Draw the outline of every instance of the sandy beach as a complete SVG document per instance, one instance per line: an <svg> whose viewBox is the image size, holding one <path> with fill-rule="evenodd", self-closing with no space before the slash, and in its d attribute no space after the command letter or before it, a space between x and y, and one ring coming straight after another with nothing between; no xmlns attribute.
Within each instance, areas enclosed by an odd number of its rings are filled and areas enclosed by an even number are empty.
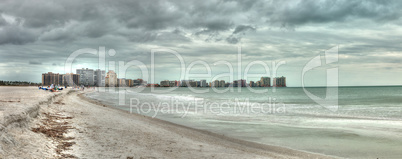
<svg viewBox="0 0 402 159"><path fill-rule="evenodd" d="M1 158L128 158L256 158L331 158L327 156L273 146L244 141L205 131L199 130L144 116L127 112L87 99L84 94L93 90L80 91L67 89L56 93L40 90L35 87L0 87L1 129Z"/></svg>

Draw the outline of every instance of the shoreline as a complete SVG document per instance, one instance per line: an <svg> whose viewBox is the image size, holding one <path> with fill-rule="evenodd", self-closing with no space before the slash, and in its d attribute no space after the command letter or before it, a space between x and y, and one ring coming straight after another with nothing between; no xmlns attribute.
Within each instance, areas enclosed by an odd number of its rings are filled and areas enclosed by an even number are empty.
<svg viewBox="0 0 402 159"><path fill-rule="evenodd" d="M135 113L131 113L113 106L102 103L99 101L85 96L86 94L91 92L84 93L80 93L78 96L83 100L85 100L94 104L112 109L148 120L156 125L165 127L169 128L169 130L177 133L177 128L184 129L192 131L188 133L199 133L205 135L205 137L209 137L219 140L224 140L230 143L226 143L221 145L239 149L243 150L245 149L249 150L254 149L253 152L262 153L258 151L268 151L266 152L261 152L269 154L275 153L287 156L286 158L290 157L290 156L298 158L336 158L336 156L332 156L311 152L284 147L253 142L231 137L205 130L203 130L186 126L156 118L154 118L144 115ZM227 145L231 143L236 144L237 145ZM213 141L213 139L208 140Z"/></svg>
<svg viewBox="0 0 402 159"><path fill-rule="evenodd" d="M253 158L335 158L325 155L247 141L230 137L224 135L189 127L150 117L122 110L113 106L109 106L84 96L95 90L73 90L69 89L54 93L33 88L25 89L14 87L13 92L8 98L21 98L21 107L26 103L40 102L33 105L38 108L37 115L32 117L20 113L24 120L17 120L12 124L2 129L0 139L0 158L120 158L124 159L129 158ZM3 86L0 92L9 93ZM6 116L11 114L5 113L0 115ZM14 105L2 102L8 106Z"/></svg>

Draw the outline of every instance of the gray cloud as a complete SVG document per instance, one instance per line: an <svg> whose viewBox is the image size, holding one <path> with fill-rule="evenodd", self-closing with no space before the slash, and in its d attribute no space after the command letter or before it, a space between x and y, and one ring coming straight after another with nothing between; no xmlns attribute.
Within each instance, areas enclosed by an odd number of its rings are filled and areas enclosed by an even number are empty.
<svg viewBox="0 0 402 159"><path fill-rule="evenodd" d="M243 25L238 25L235 29L232 34L236 34L246 31L256 31L256 28L251 26Z"/></svg>
<svg viewBox="0 0 402 159"><path fill-rule="evenodd" d="M65 41L76 40L80 37L97 38L106 35L115 35L120 30L143 30L138 36L142 36L143 32L151 33L180 27L189 31L194 35L206 35L205 41L220 41L220 39L233 39L229 34L225 37L217 36L234 29L233 34L237 34L244 31L257 30L252 26L243 23L263 26L268 25L291 29L297 26L312 23L346 22L361 18L379 22L394 21L398 20L402 13L398 10L402 4L398 1L345 1L341 0L333 1L298 1L294 0L286 2L280 1L234 1L228 0L224 1L154 1L150 2L142 1L121 1L117 2L105 1L103 5L90 1L83 2L77 1L61 1L57 3L52 3L45 1L39 3L43 5L33 5L29 0L21 4L13 1L6 1L0 8L4 13L25 20L21 30L14 30L15 34L20 34L26 37L26 40L18 38L5 43L21 44L38 40L56 40ZM26 31L34 28L38 37L26 36ZM145 36L144 42L148 42L153 37ZM4 20L0 19L0 26L4 25Z"/></svg>
<svg viewBox="0 0 402 159"><path fill-rule="evenodd" d="M184 58L187 63L201 58L206 61L231 60L236 63L237 45L241 44L245 63L258 60L269 62L284 60L288 61L286 70L295 71L294 67L302 67L308 60L324 50L340 45L341 63L357 67L367 65L376 64L388 70L401 67L399 58L402 49L400 45L402 33L399 28L402 24L400 20L402 13L400 1L327 0L319 1L308 0L304 1L296 0L284 1L264 0L260 1L250 0L212 0L200 1L192 0L186 1L164 0L146 1L113 1L105 0L99 1L91 0L83 2L76 0L51 2L43 0L37 1L19 1L5 0L0 7L0 69L4 69L15 65L17 69L24 71L36 71L34 69L57 72L63 71L62 64L66 59L73 51L83 48L98 48L103 45L108 49L114 49L119 53L108 60L125 61L137 59L149 65L150 59L149 50L153 48L170 48L178 51ZM87 56L82 56L74 62L96 67L97 57ZM178 62L172 58L165 58L161 56L158 68L170 67ZM51 60L52 70L39 62ZM166 74L176 74L165 70Z"/></svg>
<svg viewBox="0 0 402 159"><path fill-rule="evenodd" d="M274 2L275 7L269 8L273 11L266 11L267 21L271 23L279 23L283 26L289 26L291 27L308 23L317 23L340 22L344 22L353 21L360 18L369 19L373 21L378 22L393 21L398 20L402 13L399 8L401 7L401 1L377 1L345 0L323 1L308 0L306 1L292 1L295 3L282 3Z"/></svg>
<svg viewBox="0 0 402 159"><path fill-rule="evenodd" d="M226 37L226 41L231 44L237 44L241 39L242 38L233 37L235 36L231 36L227 38Z"/></svg>
<svg viewBox="0 0 402 159"><path fill-rule="evenodd" d="M16 24L6 24L5 26L1 27L0 34L0 45L3 44L15 44L19 45L31 42L34 42L37 38L37 36L32 30L24 28L21 24L17 22Z"/></svg>
<svg viewBox="0 0 402 159"><path fill-rule="evenodd" d="M32 65L41 65L42 63L38 61L31 61L30 59L29 64Z"/></svg>

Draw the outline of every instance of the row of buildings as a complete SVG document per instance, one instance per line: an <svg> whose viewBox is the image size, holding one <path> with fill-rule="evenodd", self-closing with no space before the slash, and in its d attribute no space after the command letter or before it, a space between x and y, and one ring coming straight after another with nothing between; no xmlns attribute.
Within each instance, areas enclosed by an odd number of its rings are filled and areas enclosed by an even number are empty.
<svg viewBox="0 0 402 159"><path fill-rule="evenodd" d="M147 82L141 79L133 79L117 78L117 74L113 71L111 70L110 69L106 75L105 80L105 86L108 87L131 87L135 86L146 85L147 83Z"/></svg>
<svg viewBox="0 0 402 159"><path fill-rule="evenodd" d="M114 71L110 70L105 74L105 70L96 69L96 70L86 68L76 69L76 74L70 73L64 74L54 73L50 72L42 74L42 85L46 86L52 84L66 86L78 86L82 85L87 86L110 87L129 87L141 85L147 83L141 79L134 79L136 80L122 78L122 79L117 78L117 74Z"/></svg>
<svg viewBox="0 0 402 159"><path fill-rule="evenodd" d="M71 73L63 74L49 72L47 73L43 73L42 76L42 84L43 86L47 86L53 84L57 85L70 86L75 86L79 84L80 80L79 76L80 75Z"/></svg>
<svg viewBox="0 0 402 159"><path fill-rule="evenodd" d="M77 74L70 73L64 74L54 73L50 72L42 74L42 85L46 86L52 84L66 86L80 86L82 85L87 86L110 87L130 87L142 85L147 85L147 83L141 79L133 79L117 78L117 74L112 70L109 70L106 74L104 70L96 69L96 70L85 68L75 70ZM226 82L223 80L217 80L207 83L207 80L194 81L196 80L189 80L173 81L165 80L160 82L160 85L151 85L149 86L172 87L272 87L286 87L286 77L279 77L273 78L273 85L271 85L271 77L261 77L259 81L250 81L248 84L245 79L236 80L232 82Z"/></svg>
<svg viewBox="0 0 402 159"><path fill-rule="evenodd" d="M269 77L261 77L260 81L253 82L255 81L251 81L247 84L246 80L242 79L233 81L234 82L226 82L223 80L217 80L207 83L206 80L194 81L196 80L186 80L176 81L178 80L173 81L165 80L160 82L160 87L272 87L270 86L277 87L286 87L286 77L281 76L283 77L277 77L273 79L273 85L271 85L271 78Z"/></svg>

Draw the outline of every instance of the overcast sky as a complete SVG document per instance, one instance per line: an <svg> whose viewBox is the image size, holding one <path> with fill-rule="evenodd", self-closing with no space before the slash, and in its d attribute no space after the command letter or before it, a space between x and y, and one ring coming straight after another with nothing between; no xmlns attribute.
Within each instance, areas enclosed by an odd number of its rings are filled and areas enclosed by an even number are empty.
<svg viewBox="0 0 402 159"><path fill-rule="evenodd" d="M90 0L82 1L69 0L61 1L44 0L10 1L2 0L0 7L0 80L20 80L40 82L42 73L47 72L65 73L64 66L66 60L71 53L81 48L92 48L97 49L101 46L117 51L114 56L107 55L106 61L125 61L138 60L145 64L150 72L151 49L160 48L176 50L183 58L187 67L196 60L203 60L211 67L212 75L228 73L229 69L224 65L213 63L224 60L230 62L236 72L238 65L237 47L242 47L242 72L252 61L261 61L267 64L272 74L272 62L286 61L277 70L276 76L287 76L288 86L300 86L304 66L312 59L326 50L339 46L339 62L329 66L322 66L308 72L304 78L307 85L320 86L326 83L326 68L339 68L339 85L402 85L402 26L402 1L379 0L373 1L343 0L332 0L324 1L314 0L262 1L250 0L234 1L230 0L214 1L207 0L159 1L153 0L145 1L94 1ZM180 79L180 60L171 54L155 54L155 81ZM73 68L98 68L98 56L86 55L75 59ZM119 72L119 77L134 78L143 78L138 68L132 67L124 74ZM250 68L250 73L266 73L260 64ZM206 73L206 69L201 65L197 65L189 72L194 73ZM256 80L256 78L248 78L247 80Z"/></svg>

